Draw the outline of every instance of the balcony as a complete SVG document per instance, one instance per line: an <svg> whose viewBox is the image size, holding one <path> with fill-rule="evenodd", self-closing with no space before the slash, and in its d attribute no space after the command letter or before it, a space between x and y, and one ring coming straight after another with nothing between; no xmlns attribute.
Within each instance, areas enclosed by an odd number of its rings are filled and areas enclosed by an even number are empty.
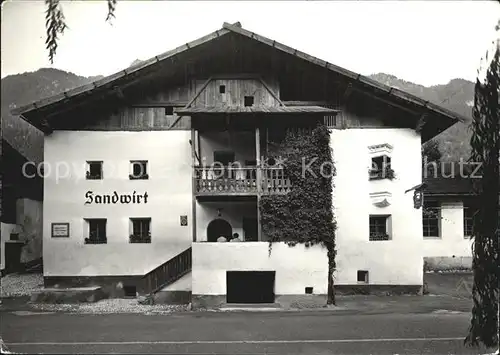
<svg viewBox="0 0 500 355"><path fill-rule="evenodd" d="M287 194L291 189L291 185L290 180L286 177L282 168L257 168L256 166L248 167L240 167L236 168L228 166L219 168L207 167L195 167L195 193L198 195L247 195L268 194Z"/></svg>

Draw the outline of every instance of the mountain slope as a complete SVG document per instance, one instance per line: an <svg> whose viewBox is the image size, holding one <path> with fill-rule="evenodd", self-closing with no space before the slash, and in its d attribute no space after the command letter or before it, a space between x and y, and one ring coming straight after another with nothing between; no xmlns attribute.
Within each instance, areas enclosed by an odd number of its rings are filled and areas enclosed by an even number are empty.
<svg viewBox="0 0 500 355"><path fill-rule="evenodd" d="M39 162L43 161L43 134L38 130L23 120L17 117L13 117L9 112L13 109L33 102L91 82L103 77L83 77L57 69L43 68L36 71L8 76L1 80L1 97L2 137L7 141L24 156L32 161Z"/></svg>
<svg viewBox="0 0 500 355"><path fill-rule="evenodd" d="M427 87L402 80L394 76L383 73L379 73L369 76L373 79L387 85L395 87L453 111L471 119L472 121L472 110L474 98L474 83L468 81L463 79L454 79L445 85L438 85ZM459 123L454 125L434 138L438 143L443 156L443 161L459 161L461 158L465 160L469 158L470 152L470 141L471 133L468 128L469 122L465 124Z"/></svg>

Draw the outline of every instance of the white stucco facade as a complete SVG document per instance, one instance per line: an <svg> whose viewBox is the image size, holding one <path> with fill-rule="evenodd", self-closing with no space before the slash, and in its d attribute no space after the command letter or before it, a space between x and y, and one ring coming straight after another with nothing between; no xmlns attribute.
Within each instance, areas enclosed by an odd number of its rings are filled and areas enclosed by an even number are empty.
<svg viewBox="0 0 500 355"><path fill-rule="evenodd" d="M438 270L456 267L465 268L470 268L472 260L472 241L469 236L464 236L464 203L461 201L440 201L439 237L430 238L428 237L423 238L423 251L426 263L429 268Z"/></svg>
<svg viewBox="0 0 500 355"><path fill-rule="evenodd" d="M405 190L421 183L421 138L415 131L410 129L349 129L345 130L332 130L331 141L337 175L334 179L334 194L333 198L334 212L338 227L336 235L337 247L337 267L336 284L357 284L357 270L369 271L369 284L400 285L421 285L423 281L422 226L422 211L413 207L412 193L404 194ZM389 144L393 150L388 154L391 158L391 166L397 177L393 180L368 180L368 170L371 166L370 146ZM369 241L369 215L391 215L391 236L389 241ZM370 193L386 192L390 194L387 198L390 205L386 207L378 207L374 205L375 200Z"/></svg>
<svg viewBox="0 0 500 355"><path fill-rule="evenodd" d="M87 131L57 131L45 138L44 229L44 276L86 276L143 275L189 247L192 240L192 181L190 131L109 132ZM148 202L139 204L85 204L88 190L96 194L111 194L115 191L119 194L148 193ZM84 244L84 218L107 218L107 244ZM130 227L129 218L151 218L151 244L129 244ZM149 180L129 180L130 160L148 160ZM85 180L85 163L92 160L103 161L103 180ZM51 238L51 223L70 223L70 238ZM181 226L179 218L183 215L188 217L188 226ZM71 166L70 171L65 174L63 166ZM58 162L61 176L55 176Z"/></svg>
<svg viewBox="0 0 500 355"><path fill-rule="evenodd" d="M45 138L45 163L44 240L44 276L94 276L143 275L192 245L192 181L190 131L122 132L58 131ZM422 285L424 242L422 236L422 212L413 208L412 194L404 194L405 190L420 183L420 137L412 129L348 129L331 131L331 141L337 173L334 179L334 212L337 223L337 271L335 275L335 285L357 285L357 270L369 271L369 285ZM314 293L325 293L327 285L327 251L319 247L304 249L301 245L293 248L278 243L269 257L267 242L221 243L204 243L208 224L219 216L230 222L234 233L244 236L242 217L257 218L257 202L204 202L196 201L196 227L197 243L193 244L193 272L180 281L183 285L191 279L193 294L223 294L225 290L225 271L264 270L276 270L276 294L304 294L304 287L314 287ZM383 144L391 145L391 164L397 179L372 181L367 178L373 154L368 147ZM85 204L87 191L97 194L112 194L115 190L119 194L148 194L148 204ZM130 244L128 240L129 232L129 218L146 217L151 218L152 244ZM107 218L107 244L90 245L85 243L85 218ZM369 215L391 215L391 238L387 241L369 241ZM129 160L148 160L149 180L129 180ZM94 160L103 161L103 180L85 180L85 162ZM51 223L70 223L70 238L51 238ZM376 207L374 193L381 193L391 204L386 207ZM248 146L240 144L243 159L252 157L252 143L249 135ZM199 140L208 157L215 147L208 138ZM188 226L180 226L180 215L188 216Z"/></svg>
<svg viewBox="0 0 500 355"><path fill-rule="evenodd" d="M278 295L295 295L304 294L305 287L313 287L313 294L326 294L327 289L328 261L325 249L319 246L307 247L300 245L290 247L283 243L274 243L270 253L268 242L220 243L206 243L200 242L193 245L192 295L226 295L226 271L276 271L274 293Z"/></svg>

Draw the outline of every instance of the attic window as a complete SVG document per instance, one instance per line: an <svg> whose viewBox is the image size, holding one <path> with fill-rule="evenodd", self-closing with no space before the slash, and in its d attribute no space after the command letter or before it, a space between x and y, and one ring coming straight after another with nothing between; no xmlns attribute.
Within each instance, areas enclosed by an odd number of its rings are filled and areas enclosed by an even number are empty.
<svg viewBox="0 0 500 355"><path fill-rule="evenodd" d="M174 115L173 106L166 106L165 109L165 115Z"/></svg>
<svg viewBox="0 0 500 355"><path fill-rule="evenodd" d="M245 96L244 99L244 105L245 107L249 107L253 106L254 102L254 96Z"/></svg>
<svg viewBox="0 0 500 355"><path fill-rule="evenodd" d="M219 88L219 93L223 94L224 92L225 94L225 85L220 85Z"/></svg>

